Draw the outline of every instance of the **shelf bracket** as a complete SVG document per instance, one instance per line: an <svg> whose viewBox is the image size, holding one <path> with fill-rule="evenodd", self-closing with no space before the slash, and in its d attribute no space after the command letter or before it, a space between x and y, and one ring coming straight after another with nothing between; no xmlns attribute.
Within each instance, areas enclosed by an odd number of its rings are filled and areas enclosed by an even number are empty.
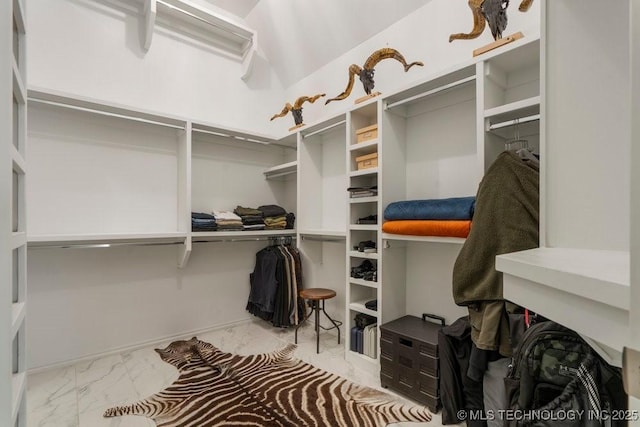
<svg viewBox="0 0 640 427"><path fill-rule="evenodd" d="M178 247L178 268L182 269L186 267L192 250L192 244L191 237L186 237L184 244Z"/></svg>
<svg viewBox="0 0 640 427"><path fill-rule="evenodd" d="M257 48L256 50L257 42L257 34L254 34L252 40L249 41L250 45L248 49L243 58L242 65L242 70L241 79L246 82L250 77L253 71L255 61L255 57L257 53Z"/></svg>
<svg viewBox="0 0 640 427"><path fill-rule="evenodd" d="M157 5L156 0L145 0L144 7L144 30L143 49L147 52L150 48L151 44L156 20L157 12Z"/></svg>

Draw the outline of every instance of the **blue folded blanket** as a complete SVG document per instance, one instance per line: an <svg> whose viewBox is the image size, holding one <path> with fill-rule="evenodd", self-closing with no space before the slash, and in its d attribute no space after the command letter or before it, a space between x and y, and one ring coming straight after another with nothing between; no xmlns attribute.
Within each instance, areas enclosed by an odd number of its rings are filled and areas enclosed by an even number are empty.
<svg viewBox="0 0 640 427"><path fill-rule="evenodd" d="M415 200L394 202L389 204L384 211L384 218L387 220L471 220L473 216L475 201L475 196L451 198L443 199Z"/></svg>

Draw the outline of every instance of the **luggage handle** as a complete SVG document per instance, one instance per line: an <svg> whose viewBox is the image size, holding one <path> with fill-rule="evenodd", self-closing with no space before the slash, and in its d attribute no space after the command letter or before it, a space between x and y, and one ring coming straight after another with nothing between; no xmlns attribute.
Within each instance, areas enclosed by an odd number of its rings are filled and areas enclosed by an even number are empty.
<svg viewBox="0 0 640 427"><path fill-rule="evenodd" d="M440 326L445 326L445 319L444 317L433 314L427 313L423 313L422 315L422 319L423 321L427 321L427 318L434 319L432 320L436 320L442 325Z"/></svg>

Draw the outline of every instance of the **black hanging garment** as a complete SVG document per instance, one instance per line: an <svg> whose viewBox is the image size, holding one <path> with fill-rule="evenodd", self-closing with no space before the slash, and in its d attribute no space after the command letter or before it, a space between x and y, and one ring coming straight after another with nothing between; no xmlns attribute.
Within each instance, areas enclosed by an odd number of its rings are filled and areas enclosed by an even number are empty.
<svg viewBox="0 0 640 427"><path fill-rule="evenodd" d="M298 297L299 292L302 288L302 272L301 261L298 250L289 245L268 246L256 253L256 261L254 272L250 274L250 292L246 309L252 314L265 320L270 321L277 327L288 327L296 324L301 320L303 307Z"/></svg>
<svg viewBox="0 0 640 427"><path fill-rule="evenodd" d="M481 414L484 408L483 401L483 380L476 381L468 377L467 373L472 346L471 336L471 326L467 316L458 319L454 323L439 330L438 339L440 378L440 394L442 405L442 424L446 425L462 423L466 420L467 426L484 427L488 424L483 419L469 420L469 413Z"/></svg>

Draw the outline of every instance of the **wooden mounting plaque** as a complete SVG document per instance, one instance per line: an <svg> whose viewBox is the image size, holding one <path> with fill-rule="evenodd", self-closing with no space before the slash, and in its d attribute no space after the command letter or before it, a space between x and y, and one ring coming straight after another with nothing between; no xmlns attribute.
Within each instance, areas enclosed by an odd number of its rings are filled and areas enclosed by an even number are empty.
<svg viewBox="0 0 640 427"><path fill-rule="evenodd" d="M522 32L518 32L503 38L495 41L489 44L474 50L472 55L475 57L507 44L519 39L523 38L524 36Z"/></svg>
<svg viewBox="0 0 640 427"><path fill-rule="evenodd" d="M303 124L302 122L301 124L294 126L290 128L289 127L289 131L292 131L299 128L306 125L304 123Z"/></svg>
<svg viewBox="0 0 640 427"><path fill-rule="evenodd" d="M372 93L364 96L355 100L354 104L358 104L381 94L380 92L374 92Z"/></svg>

